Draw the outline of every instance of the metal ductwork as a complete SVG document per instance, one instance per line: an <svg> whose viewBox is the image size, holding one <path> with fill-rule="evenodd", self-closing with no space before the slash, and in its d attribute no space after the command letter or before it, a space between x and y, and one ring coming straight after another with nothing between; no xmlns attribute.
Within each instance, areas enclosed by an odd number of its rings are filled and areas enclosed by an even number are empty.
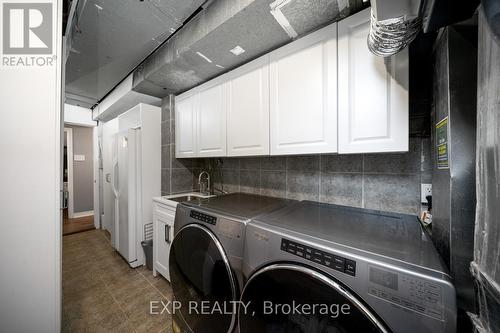
<svg viewBox="0 0 500 333"><path fill-rule="evenodd" d="M368 38L368 47L373 54L384 57L393 55L399 52L408 46L414 40L421 29L421 19L419 15L420 0L372 0L371 25L370 32Z"/></svg>
<svg viewBox="0 0 500 333"><path fill-rule="evenodd" d="M134 72L133 83L133 90L142 93L159 97L164 97L171 93L178 94L194 87L254 59L295 39L358 11L369 5L361 0L220 0L211 2L157 50Z"/></svg>

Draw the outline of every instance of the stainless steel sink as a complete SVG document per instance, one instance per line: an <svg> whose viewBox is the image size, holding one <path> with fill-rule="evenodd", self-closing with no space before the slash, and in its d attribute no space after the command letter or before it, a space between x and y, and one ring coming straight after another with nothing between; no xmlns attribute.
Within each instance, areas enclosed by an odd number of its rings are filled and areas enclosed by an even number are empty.
<svg viewBox="0 0 500 333"><path fill-rule="evenodd" d="M189 195L185 195L187 196L182 196L168 199L170 200L178 202L194 201L198 201L203 199L197 196Z"/></svg>

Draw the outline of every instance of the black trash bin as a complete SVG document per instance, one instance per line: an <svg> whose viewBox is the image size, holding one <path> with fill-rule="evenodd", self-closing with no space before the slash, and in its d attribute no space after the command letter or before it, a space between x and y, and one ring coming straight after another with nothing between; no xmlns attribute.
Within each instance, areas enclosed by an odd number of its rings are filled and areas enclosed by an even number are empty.
<svg viewBox="0 0 500 333"><path fill-rule="evenodd" d="M147 269L152 270L153 270L153 240L145 240L147 241L142 241L141 244L143 248L145 254L146 260L146 265Z"/></svg>

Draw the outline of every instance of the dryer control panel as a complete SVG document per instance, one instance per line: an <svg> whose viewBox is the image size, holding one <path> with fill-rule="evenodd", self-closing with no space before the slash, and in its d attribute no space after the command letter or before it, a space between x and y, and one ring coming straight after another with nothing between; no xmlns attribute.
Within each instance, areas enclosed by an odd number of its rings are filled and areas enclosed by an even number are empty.
<svg viewBox="0 0 500 333"><path fill-rule="evenodd" d="M299 243L283 238L282 237L281 244L281 250L295 255L324 266L335 269L335 270L354 276L356 275L356 262L352 260L336 255Z"/></svg>
<svg viewBox="0 0 500 333"><path fill-rule="evenodd" d="M394 272L377 267L369 266L369 278L368 293L371 295L392 303L405 308L421 313L439 320L443 320L444 312L441 286L433 282L408 275Z"/></svg>

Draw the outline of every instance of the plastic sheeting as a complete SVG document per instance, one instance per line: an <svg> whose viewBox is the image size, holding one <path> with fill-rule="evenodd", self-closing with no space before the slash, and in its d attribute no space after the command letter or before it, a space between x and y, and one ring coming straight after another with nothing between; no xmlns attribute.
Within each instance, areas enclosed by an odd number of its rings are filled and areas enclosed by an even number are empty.
<svg viewBox="0 0 500 333"><path fill-rule="evenodd" d="M478 296L479 312L478 316L472 316L477 331L500 332L500 44L495 41L492 33L485 19L482 8L479 17L478 86L477 175L477 199L474 261L471 267L471 271L476 280Z"/></svg>

